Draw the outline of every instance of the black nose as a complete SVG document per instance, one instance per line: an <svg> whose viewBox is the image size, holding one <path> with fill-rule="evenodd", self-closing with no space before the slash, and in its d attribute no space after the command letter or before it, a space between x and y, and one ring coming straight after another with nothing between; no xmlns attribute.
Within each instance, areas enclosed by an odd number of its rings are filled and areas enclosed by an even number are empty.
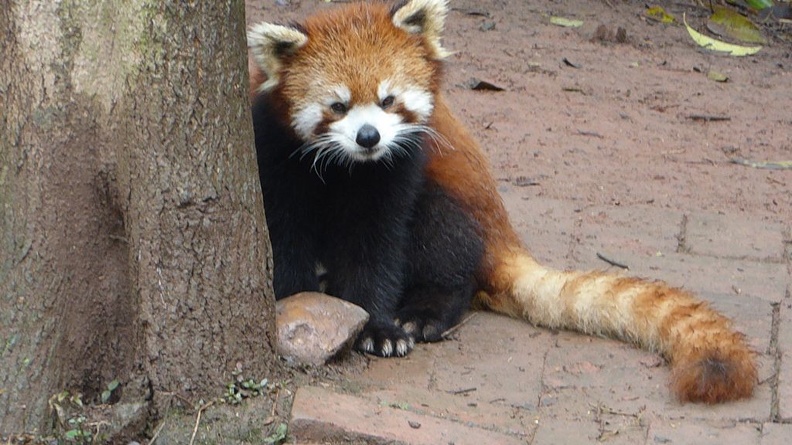
<svg viewBox="0 0 792 445"><path fill-rule="evenodd" d="M376 128L369 124L364 124L358 131L356 138L356 142L361 146L369 149L374 147L380 140L380 135Z"/></svg>

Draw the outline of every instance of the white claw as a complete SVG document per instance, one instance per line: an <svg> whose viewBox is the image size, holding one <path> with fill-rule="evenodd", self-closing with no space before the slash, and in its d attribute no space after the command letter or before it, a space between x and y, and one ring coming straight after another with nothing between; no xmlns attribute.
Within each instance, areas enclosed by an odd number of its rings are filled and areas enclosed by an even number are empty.
<svg viewBox="0 0 792 445"><path fill-rule="evenodd" d="M372 338L368 337L364 339L363 340L360 344L361 349L365 352L372 353L374 352L374 342Z"/></svg>
<svg viewBox="0 0 792 445"><path fill-rule="evenodd" d="M401 357L407 355L411 351L414 346L414 340L411 336L408 341L403 340L399 340L396 345L396 355Z"/></svg>
<svg viewBox="0 0 792 445"><path fill-rule="evenodd" d="M385 340L382 345L381 352L383 357L390 357L393 353L393 343L389 340Z"/></svg>

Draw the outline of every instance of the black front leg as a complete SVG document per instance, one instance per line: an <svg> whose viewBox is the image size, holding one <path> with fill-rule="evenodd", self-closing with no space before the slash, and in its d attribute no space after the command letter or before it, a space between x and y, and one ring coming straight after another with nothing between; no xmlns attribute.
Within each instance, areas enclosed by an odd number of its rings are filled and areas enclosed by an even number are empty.
<svg viewBox="0 0 792 445"><path fill-rule="evenodd" d="M328 268L328 292L362 307L370 314L370 319L356 342L356 348L361 351L381 356L404 356L412 350L415 341L403 329L395 324L394 319L403 291L406 268L405 244L407 239L405 224L401 221L390 219L385 225L381 219L378 224L365 227L358 226L355 230L350 231L347 236L336 235L323 262Z"/></svg>
<svg viewBox="0 0 792 445"><path fill-rule="evenodd" d="M370 314L370 320L355 343L358 350L382 356L404 356L414 347L414 339L393 321L403 295L407 271L407 244L410 239L409 226L416 197L421 185L421 167L411 160L390 167L356 166L351 176L337 182L332 206L324 216L329 223L325 237L327 244L323 249L322 263L328 268L328 292L362 307Z"/></svg>

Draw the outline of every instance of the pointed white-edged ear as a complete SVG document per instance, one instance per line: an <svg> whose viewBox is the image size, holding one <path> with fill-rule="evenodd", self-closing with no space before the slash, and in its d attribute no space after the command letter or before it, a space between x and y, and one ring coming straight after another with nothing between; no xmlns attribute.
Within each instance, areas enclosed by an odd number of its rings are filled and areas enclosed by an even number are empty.
<svg viewBox="0 0 792 445"><path fill-rule="evenodd" d="M293 53L303 46L309 41L307 35L297 28L267 23L260 23L250 28L248 32L248 44L255 62L268 78L259 88L259 91L267 91L277 86L279 79L279 71L282 65L282 58Z"/></svg>
<svg viewBox="0 0 792 445"><path fill-rule="evenodd" d="M451 54L441 46L441 37L448 8L447 0L409 0L398 6L392 11L392 20L394 25L411 34L422 35L426 40L430 46L435 59L441 59Z"/></svg>

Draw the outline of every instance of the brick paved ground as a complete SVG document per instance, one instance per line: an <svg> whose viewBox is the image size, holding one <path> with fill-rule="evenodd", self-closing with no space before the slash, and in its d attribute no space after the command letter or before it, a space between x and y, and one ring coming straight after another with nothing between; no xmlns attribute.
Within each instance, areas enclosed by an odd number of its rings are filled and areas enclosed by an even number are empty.
<svg viewBox="0 0 792 445"><path fill-rule="evenodd" d="M617 444L787 444L792 434L792 365L780 358L792 354L792 239L789 226L764 222L747 216L700 212L687 213L642 206L575 207L571 202L523 198L523 189L504 186L502 190L511 214L522 217L517 223L538 258L560 267L603 268L608 266L596 258L597 252L630 267L630 274L661 279L693 290L735 321L759 353L761 383L751 400L719 406L681 405L670 398L666 385L669 370L658 356L612 340L546 330L493 314L479 312L458 330L454 339L440 344L420 345L407 359L374 359L369 369L341 387L306 387L299 389L293 405L291 434L301 443L518 444L574 444L603 442Z"/></svg>
<svg viewBox="0 0 792 445"><path fill-rule="evenodd" d="M541 329L483 312L463 326L452 341L419 347L406 360L374 360L367 371L343 385L299 389L294 406L291 433L305 443L387 443L394 442L439 444L486 443L763 444L792 443L792 366L786 358L792 351L791 227L766 221L790 219L790 171L771 171L732 165L728 160L735 156L758 160L789 160L789 46L774 42L752 58L730 58L698 51L682 26L661 26L646 18L645 2L613 2L597 0L507 1L454 0L443 42L456 54L448 59L446 87L450 104L481 143L501 183L508 209L534 254L543 262L562 268L606 268L597 253L630 266L631 273L687 287L733 318L759 353L761 383L752 400L722 406L678 405L665 389L669 371L659 357L615 341ZM249 24L262 20L285 23L302 18L332 2L247 0ZM704 10L690 9L696 2L661 2L668 12L703 27ZM507 90L497 94L468 90L470 77L491 81ZM548 16L585 18L585 25L576 31L550 25ZM609 30L624 26L629 41L622 45L596 36L601 28ZM729 83L714 83L703 74L712 69L729 75ZM691 115L728 116L725 122L698 122ZM540 184L518 188L509 181ZM722 213L694 209L722 209Z"/></svg>

